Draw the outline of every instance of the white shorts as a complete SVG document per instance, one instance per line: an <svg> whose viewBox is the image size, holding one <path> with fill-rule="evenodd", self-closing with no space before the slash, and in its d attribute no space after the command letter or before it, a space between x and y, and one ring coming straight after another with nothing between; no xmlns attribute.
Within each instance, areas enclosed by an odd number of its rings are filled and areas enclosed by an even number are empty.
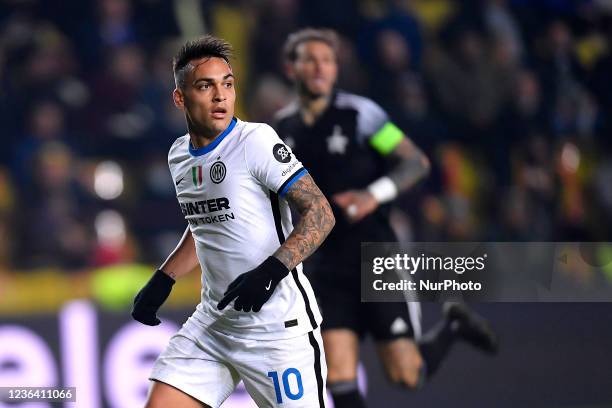
<svg viewBox="0 0 612 408"><path fill-rule="evenodd" d="M327 367L325 361L320 329L293 338L277 340L248 340L221 333L212 329L202 327L191 317L170 340L168 345L155 362L150 378L170 385L214 408L219 407L230 395L241 380L258 407L325 407Z"/></svg>

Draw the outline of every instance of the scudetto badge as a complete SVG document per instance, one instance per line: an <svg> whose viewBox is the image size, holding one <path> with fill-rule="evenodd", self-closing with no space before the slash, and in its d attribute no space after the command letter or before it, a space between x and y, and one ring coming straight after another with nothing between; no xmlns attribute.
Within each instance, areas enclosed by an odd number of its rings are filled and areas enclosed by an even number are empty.
<svg viewBox="0 0 612 408"><path fill-rule="evenodd" d="M291 154L288 149L284 144L278 143L273 148L273 154L276 160L282 163L288 163L291 159Z"/></svg>

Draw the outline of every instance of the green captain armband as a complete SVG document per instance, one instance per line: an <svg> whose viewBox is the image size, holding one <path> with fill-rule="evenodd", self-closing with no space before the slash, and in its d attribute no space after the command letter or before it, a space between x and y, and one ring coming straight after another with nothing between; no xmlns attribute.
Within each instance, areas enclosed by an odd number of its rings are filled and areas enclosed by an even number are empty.
<svg viewBox="0 0 612 408"><path fill-rule="evenodd" d="M385 156L392 152L397 146L403 138L403 132L391 122L386 122L369 140L369 144L378 152L382 155Z"/></svg>

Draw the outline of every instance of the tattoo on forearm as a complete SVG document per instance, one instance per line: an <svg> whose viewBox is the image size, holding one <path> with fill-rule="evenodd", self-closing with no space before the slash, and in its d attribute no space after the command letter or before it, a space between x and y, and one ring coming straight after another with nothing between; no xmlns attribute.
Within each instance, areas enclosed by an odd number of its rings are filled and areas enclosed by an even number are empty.
<svg viewBox="0 0 612 408"><path fill-rule="evenodd" d="M390 179L395 183L399 191L405 191L411 187L429 173L430 167L429 159L411 142L401 143L396 150L392 153L394 158L399 162L389 174Z"/></svg>
<svg viewBox="0 0 612 408"><path fill-rule="evenodd" d="M307 174L294 183L287 193L286 197L289 203L301 216L299 221L283 245L274 254L281 262L291 270L315 251L325 239L335 224L335 220L330 206L327 200L314 182L310 175Z"/></svg>

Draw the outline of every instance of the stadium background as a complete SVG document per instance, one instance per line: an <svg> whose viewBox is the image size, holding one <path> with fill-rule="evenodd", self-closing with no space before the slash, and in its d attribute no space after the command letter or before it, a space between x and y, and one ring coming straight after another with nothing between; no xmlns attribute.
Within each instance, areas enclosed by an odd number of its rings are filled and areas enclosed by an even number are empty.
<svg viewBox="0 0 612 408"><path fill-rule="evenodd" d="M281 46L287 34L302 26L332 27L342 35L340 87L374 98L432 159L433 171L428 180L400 199L393 220L403 239L421 240L572 241L612 241L612 5L606 0L496 0L330 1L266 0L248 1L148 0L50 1L6 0L0 3L0 320L0 385L77 385L80 407L134 407L144 396L148 368L176 325L180 325L198 299L199 273L194 273L178 283L164 311L169 323L153 329L131 322L127 313L133 295L172 248L184 229L166 164L166 152L174 139L185 132L182 114L172 106L171 58L182 39L211 32L228 40L235 46L239 118L265 122L293 96L282 74ZM612 405L612 303L476 304L476 309L491 320L502 336L502 354L488 359L460 344L435 379L418 393L398 390L386 385L371 343L361 353L368 370L367 393L371 406L488 407L588 407ZM569 269L578 288L612 286L612 264L600 261L598 269L585 262ZM437 305L424 305L425 328L440 315ZM242 407L243 392L226 403L226 407ZM612 249L604 247L598 257L610 259Z"/></svg>

